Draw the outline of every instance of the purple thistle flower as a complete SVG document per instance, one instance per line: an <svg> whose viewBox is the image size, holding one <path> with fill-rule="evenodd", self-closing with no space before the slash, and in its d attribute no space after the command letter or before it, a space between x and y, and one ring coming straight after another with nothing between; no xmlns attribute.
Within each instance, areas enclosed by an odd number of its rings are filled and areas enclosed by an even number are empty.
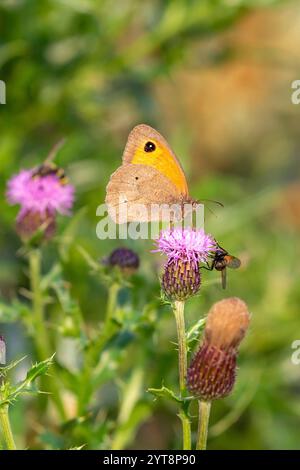
<svg viewBox="0 0 300 470"><path fill-rule="evenodd" d="M70 215L74 200L74 187L70 184L63 184L59 177L55 172L47 174L41 175L36 172L36 168L31 170L22 170L8 181L6 196L9 203L13 205L20 204L20 210L17 217L17 231L21 238L25 240L30 239L39 228L43 228L44 238L47 239L51 238L55 232L55 222L57 213L64 215Z"/></svg>
<svg viewBox="0 0 300 470"><path fill-rule="evenodd" d="M200 262L206 262L209 256L216 248L216 243L210 235L205 234L203 229L197 231L190 228L184 229L180 228L162 231L159 238L156 242L157 248L154 252L159 252L164 253L168 257L161 280L162 289L166 296L171 300L183 301L196 294L199 290L201 286L201 281Z"/></svg>
<svg viewBox="0 0 300 470"><path fill-rule="evenodd" d="M216 250L216 243L212 237L205 233L203 229L197 230L190 228L180 229L182 228L174 228L176 229L162 231L159 238L156 242L158 248L153 252L160 252L166 254L168 258L168 261L186 261L198 263L206 261L210 253Z"/></svg>
<svg viewBox="0 0 300 470"><path fill-rule="evenodd" d="M10 204L19 204L21 208L18 218L22 217L26 213L30 212L37 213L44 217L48 213L54 214L57 212L63 215L69 215L74 201L74 188L71 184L62 185L59 179L56 175L52 174L44 176L33 176L33 170L21 170L18 174L13 176L8 182L6 195L7 199Z"/></svg>

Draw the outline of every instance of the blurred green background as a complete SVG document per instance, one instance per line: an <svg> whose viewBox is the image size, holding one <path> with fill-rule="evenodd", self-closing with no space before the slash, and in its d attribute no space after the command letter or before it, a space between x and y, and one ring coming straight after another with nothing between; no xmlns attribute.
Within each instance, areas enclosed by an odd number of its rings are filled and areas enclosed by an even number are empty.
<svg viewBox="0 0 300 470"><path fill-rule="evenodd" d="M228 273L227 292L221 291L218 273L205 273L201 294L187 304L187 323L191 325L208 311L212 303L226 296L239 296L247 302L252 313L251 327L241 351L237 384L233 395L213 405L208 447L212 449L300 449L300 366L291 362L292 342L300 338L299 232L300 228L300 148L299 125L300 107L291 103L291 82L300 78L300 57L299 48L300 2L257 0L144 0L71 0L1 0L0 5L0 77L7 86L7 104L0 106L0 168L2 197L0 203L0 278L1 300L7 302L20 295L19 287L27 285L25 265L18 253L21 244L13 229L17 208L7 206L4 196L6 181L14 173L42 162L52 145L64 136L67 140L56 161L65 167L71 181L76 187L76 205L74 213L84 207L76 235L63 266L65 279L70 282L73 296L78 301L88 325L97 325L103 318L107 292L92 275L77 247L82 245L97 261L119 245L119 241L99 241L96 236L96 207L104 201L105 188L111 174L119 165L128 133L134 125L144 122L157 128L168 140L183 164L193 197L214 199L223 203L224 209L208 204L213 213L206 209L206 229L227 249L243 261L242 269ZM146 388L177 383L174 321L169 307L160 305L158 276L162 259L150 253L152 241L129 241L124 244L139 252L142 262L132 290L123 293L125 304L129 295L137 312L155 301L158 314L150 340L137 331L134 340L122 358L122 377L131 377L131 371L137 371L134 379L141 382L134 405L136 423L121 444L127 448L179 448L180 426L174 406L162 401L153 401ZM12 412L13 426L20 446L38 446L39 418L34 409L34 402L29 399L16 404ZM31 342L18 323L0 325L7 339L9 359L32 354ZM122 397L111 383L101 391L99 420L115 419ZM59 356L67 363L74 360L70 341L59 345ZM48 247L43 268L48 269L56 255L53 247ZM71 220L60 220L59 233L63 232ZM72 418L72 395L67 396L70 412Z"/></svg>

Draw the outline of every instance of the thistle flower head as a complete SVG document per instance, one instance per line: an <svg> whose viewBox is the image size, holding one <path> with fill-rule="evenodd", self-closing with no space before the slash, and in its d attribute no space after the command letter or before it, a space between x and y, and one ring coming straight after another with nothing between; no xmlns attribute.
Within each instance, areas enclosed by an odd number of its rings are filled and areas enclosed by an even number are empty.
<svg viewBox="0 0 300 470"><path fill-rule="evenodd" d="M205 233L203 229L197 230L190 228L174 228L176 229L162 231L158 240L157 241L157 249L154 251L166 254L169 260L176 261L180 260L183 261L201 262L206 261L210 253L216 249L216 245L214 239L209 235Z"/></svg>
<svg viewBox="0 0 300 470"><path fill-rule="evenodd" d="M62 185L58 177L54 174L42 176L37 175L33 177L34 170L21 170L18 174L13 176L8 182L7 189L7 199L10 204L19 204L21 208L19 215L20 217L25 213L31 212L40 214L42 217L47 213L51 213L55 214L57 212L64 215L69 215L74 201L74 188L71 184Z"/></svg>
<svg viewBox="0 0 300 470"><path fill-rule="evenodd" d="M30 239L39 228L43 227L44 238L48 239L52 237L55 232L56 222L56 214L69 215L74 201L74 187L70 184L62 184L59 177L54 172L50 174L40 175L33 169L31 170L22 170L8 181L6 196L9 203L13 205L16 204L20 205L20 210L17 217L17 233L24 239Z"/></svg>
<svg viewBox="0 0 300 470"><path fill-rule="evenodd" d="M216 245L214 240L211 236L206 234L203 229L199 230L195 230L191 228L174 228L176 229L162 231L159 238L156 242L157 248L154 252L160 252L167 255L167 261L161 281L163 293L171 300L184 301L199 291L201 283L201 276L199 263L207 260L210 253L216 249Z"/></svg>
<svg viewBox="0 0 300 470"><path fill-rule="evenodd" d="M194 356L188 369L187 378L187 385L191 393L203 400L209 401L227 396L232 390L235 382L236 374L236 360L238 351L238 347L245 334L249 324L250 318L247 306L243 301L237 298L228 298L214 304L208 315L204 335L204 341Z"/></svg>

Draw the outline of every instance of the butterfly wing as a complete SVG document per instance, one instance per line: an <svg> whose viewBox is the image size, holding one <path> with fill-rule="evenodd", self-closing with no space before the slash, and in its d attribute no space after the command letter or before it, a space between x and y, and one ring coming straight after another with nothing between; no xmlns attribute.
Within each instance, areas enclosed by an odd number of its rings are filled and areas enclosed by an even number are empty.
<svg viewBox="0 0 300 470"><path fill-rule="evenodd" d="M144 222L158 220L163 220L162 213L153 214L153 210L150 215L151 205L172 204L176 204L180 201L181 195L176 186L170 180L157 170L154 167L140 164L132 164L124 164L113 173L107 186L106 191L106 202L109 214L116 223L122 223L135 221L140 222Z"/></svg>
<svg viewBox="0 0 300 470"><path fill-rule="evenodd" d="M150 126L144 124L140 124L133 129L130 133L123 154L123 164L145 165L155 169L172 183L183 198L188 198L188 188L186 178L183 170L178 159L162 135ZM154 149L151 151L146 151L145 147L148 142L154 144Z"/></svg>

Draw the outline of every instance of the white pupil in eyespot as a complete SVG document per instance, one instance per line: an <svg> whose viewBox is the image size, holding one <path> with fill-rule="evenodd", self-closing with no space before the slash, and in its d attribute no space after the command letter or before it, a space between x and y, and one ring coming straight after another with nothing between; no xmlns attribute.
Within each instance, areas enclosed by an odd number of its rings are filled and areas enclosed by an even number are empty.
<svg viewBox="0 0 300 470"><path fill-rule="evenodd" d="M144 148L145 152L152 152L154 151L156 147L154 143L150 141L146 142L146 143Z"/></svg>

